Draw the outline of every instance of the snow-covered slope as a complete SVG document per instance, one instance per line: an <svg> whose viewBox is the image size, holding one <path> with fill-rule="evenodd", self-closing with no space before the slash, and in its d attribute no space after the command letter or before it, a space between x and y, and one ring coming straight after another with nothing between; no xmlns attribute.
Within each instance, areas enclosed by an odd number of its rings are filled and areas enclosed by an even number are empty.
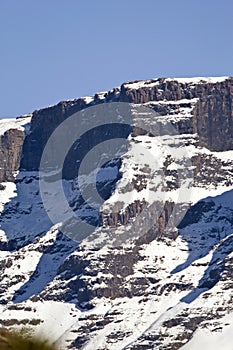
<svg viewBox="0 0 233 350"><path fill-rule="evenodd" d="M0 135L2 135L7 131L11 129L16 129L24 131L25 130L26 134L29 128L29 123L30 125L32 115L27 115L19 118L5 119L0 119Z"/></svg>
<svg viewBox="0 0 233 350"><path fill-rule="evenodd" d="M148 81L127 83L109 93L97 94L95 98L85 98L81 101L85 106L112 102L125 102L126 98L131 99L132 114L140 117L140 124L147 130L154 127L156 123L165 127L171 124L175 131L171 134L164 132L157 134L134 131L127 136L127 149L118 159L106 163L100 172L77 178L63 178L63 185L70 206L75 213L89 222L95 221L93 232L79 243L62 234L62 222L51 222L50 212L46 211L40 189L39 171L20 167L14 182L2 182L0 193L1 212L0 251L1 280L0 295L0 323L2 327L29 327L34 332L45 335L58 344L60 349L113 350L134 349L188 350L202 349L232 349L231 334L233 327L232 289L233 255L233 184L232 177L233 151L228 145L225 149L220 136L213 137L212 126L219 116L220 100L222 105L222 124L227 117L228 107L233 101L232 79L218 78L159 79ZM39 115L37 111L30 119L0 121L0 131L3 135L7 130L22 128L27 136L22 155L29 165L34 143L44 142L42 133L44 112ZM96 179L99 192L105 194L105 198L98 211L84 201L82 195ZM60 211L56 189L56 176L51 182L48 195L54 197L54 206L48 210ZM76 100L65 103L73 110ZM206 117L211 135L206 135Z"/></svg>

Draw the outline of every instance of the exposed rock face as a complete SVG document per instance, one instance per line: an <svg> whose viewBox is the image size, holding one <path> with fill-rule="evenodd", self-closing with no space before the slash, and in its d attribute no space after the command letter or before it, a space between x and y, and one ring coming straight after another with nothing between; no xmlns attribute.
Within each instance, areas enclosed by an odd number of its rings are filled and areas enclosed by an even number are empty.
<svg viewBox="0 0 233 350"><path fill-rule="evenodd" d="M23 169L30 170L38 170L42 153L45 145L49 137L58 125L70 116L94 104L99 104L105 101L99 98L97 93L91 101L82 98L70 101L61 102L57 105L43 109L35 111L33 114L31 125L31 131L30 135L26 138L25 143L23 149L23 154L21 166ZM118 90L114 89L106 94L105 99L108 102L117 100Z"/></svg>
<svg viewBox="0 0 233 350"><path fill-rule="evenodd" d="M232 149L233 143L233 80L230 80L224 83L217 84L213 90L209 86L203 95L201 95L194 112L196 119L196 124L197 132L200 138L200 145L205 146L213 151L223 151Z"/></svg>
<svg viewBox="0 0 233 350"><path fill-rule="evenodd" d="M14 181L14 176L19 169L22 153L23 144L25 139L25 134L23 131L15 129L11 129L6 131L3 135L0 136L0 165L1 163L0 170L0 182L7 181Z"/></svg>
<svg viewBox="0 0 233 350"><path fill-rule="evenodd" d="M154 240L154 239L158 239L164 236L165 229L167 225L171 215L174 208L174 202L170 201L165 202L161 209L161 203L155 204L149 207L145 201L139 201L137 200L127 206L124 212L115 211L109 215L108 213L101 212L101 224L107 227L112 227L125 226L133 219L137 220L138 215L145 211L143 218L143 225L138 219L138 227L137 225L138 233L142 229L139 240L138 240L137 244L141 244L148 243ZM176 237L177 233L173 232L169 232L168 236L173 239L177 238ZM143 227L147 226L151 227L149 231L143 234ZM139 226L142 225L142 228Z"/></svg>
<svg viewBox="0 0 233 350"><path fill-rule="evenodd" d="M222 151L232 149L233 131L233 78L228 79L228 80L214 84L206 83L194 85L191 85L187 83L181 83L174 81L168 81L165 79L159 79L157 85L150 88L151 80L146 87L135 89L131 89L130 84L122 85L120 99L123 102L138 103L146 103L150 101L161 101L165 100L170 101L175 101L183 99L190 99L197 98L199 99L194 110L193 132L198 134L200 139L200 145L205 146L211 150L216 151ZM189 126L186 131L190 132Z"/></svg>
<svg viewBox="0 0 233 350"><path fill-rule="evenodd" d="M38 170L43 149L50 135L61 122L71 115L91 105L106 102L127 102L135 104L140 104L152 101L175 101L183 99L198 99L193 112L194 116L192 121L188 120L180 122L176 127L183 133L196 133L199 135L200 145L205 146L213 151L222 151L232 149L233 145L233 78L229 78L228 80L214 84L205 82L195 85L162 79L157 79L157 85L150 87L151 81L144 87L135 89L131 88L131 84L122 84L120 92L116 89L105 94L105 99L98 99L98 95L90 102L83 99L79 99L72 101L62 102L55 106L33 112L30 135L26 138L23 149L23 156L21 165L22 169L31 170ZM160 113L166 113L167 109L158 106L154 109Z"/></svg>
<svg viewBox="0 0 233 350"><path fill-rule="evenodd" d="M204 146L213 151L225 151L233 148L233 78L230 78L225 81L214 84L205 82L195 85L162 79L156 80L157 85L151 87L151 80L146 87L131 88L131 84L122 84L120 91L116 89L105 94L105 100L99 99L97 94L94 99L90 102L84 99L79 99L72 101L64 101L55 106L50 107L33 112L30 133L25 139L24 133L19 131L8 131L5 135L1 136L1 160L2 168L0 174L0 179L13 181L12 173L19 169L19 163L21 157L21 168L27 170L38 170L42 153L45 145L49 137L58 125L71 115L91 105L106 102L127 102L135 104L140 104L147 103L151 101L175 101L183 99L197 99L195 107L193 111L194 118L191 120L179 121L175 126L181 133L197 133L199 137L199 142L200 146ZM158 105L153 108L162 115L168 114L170 106L164 106ZM188 102L183 105L187 106Z"/></svg>

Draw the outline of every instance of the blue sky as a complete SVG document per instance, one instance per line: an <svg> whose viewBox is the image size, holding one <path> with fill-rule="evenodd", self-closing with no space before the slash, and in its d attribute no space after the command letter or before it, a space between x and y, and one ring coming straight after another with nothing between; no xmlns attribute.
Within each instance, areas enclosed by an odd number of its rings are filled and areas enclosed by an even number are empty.
<svg viewBox="0 0 233 350"><path fill-rule="evenodd" d="M1 45L0 64L0 118L21 115L63 100L92 94L118 86L124 81L168 76L175 77L233 75L233 0L227 0L84 0L0 0L0 41Z"/></svg>

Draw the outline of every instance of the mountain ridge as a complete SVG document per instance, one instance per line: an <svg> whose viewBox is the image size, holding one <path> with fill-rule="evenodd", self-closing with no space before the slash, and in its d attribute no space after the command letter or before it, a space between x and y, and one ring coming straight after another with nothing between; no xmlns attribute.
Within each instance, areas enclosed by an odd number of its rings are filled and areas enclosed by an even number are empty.
<svg viewBox="0 0 233 350"><path fill-rule="evenodd" d="M229 333L229 327L233 327L232 306L232 243L233 205L231 199L233 187L232 177L233 151L233 78L170 79L165 78L125 83L118 89L109 91L105 96L96 94L93 99L79 99L61 102L55 106L36 111L26 117L12 121L1 136L0 171L1 183L0 200L2 205L1 222L0 262L2 270L1 281L1 326L6 327L26 325L34 328L36 332L46 333L49 328L51 337L61 348L74 349L163 349L170 350L195 348L195 342L201 342L200 333L211 343L211 333L218 340L219 329ZM86 118L85 110L114 102L129 104L143 125L153 126L154 122L172 124L176 133L160 135L147 134L139 128L127 131L126 136L128 147L117 161L105 163L97 180L100 192L107 194L99 210L100 219L89 236L76 242L62 233L62 227L59 222L52 222L44 207L40 187L39 164L44 147L54 130L72 115L84 111L80 122ZM87 189L92 179L91 174L83 177L80 185L73 176L73 171L68 169L68 175L63 181L69 203L75 212L87 221L96 216L96 210L90 210L80 196L81 189ZM104 134L94 134L96 143L101 143ZM148 152L156 157L155 165L147 159ZM69 160L72 163L80 153L71 152ZM88 154L91 145L84 143L82 150ZM51 181L50 196L57 196ZM231 349L231 341L226 342L226 350ZM179 225L173 220L181 214ZM59 210L55 198L53 210ZM150 111L150 115L145 115L145 111Z"/></svg>

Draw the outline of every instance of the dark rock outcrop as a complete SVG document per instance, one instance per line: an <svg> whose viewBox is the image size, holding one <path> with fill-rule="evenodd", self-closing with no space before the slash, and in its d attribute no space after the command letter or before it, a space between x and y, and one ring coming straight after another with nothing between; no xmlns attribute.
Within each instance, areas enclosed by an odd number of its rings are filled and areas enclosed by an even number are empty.
<svg viewBox="0 0 233 350"><path fill-rule="evenodd" d="M14 175L18 170L20 166L21 157L22 153L22 149L25 137L25 133L23 131L16 129L8 129L4 134L0 136L0 182L9 181L14 181Z"/></svg>
<svg viewBox="0 0 233 350"><path fill-rule="evenodd" d="M204 146L213 151L225 151L233 148L233 78L226 79L225 81L214 83L209 83L204 81L196 84L188 83L182 83L175 80L167 80L162 78L156 80L157 84L153 84L153 81L145 82L142 86L135 89L132 82L123 84L120 89L115 89L105 94L103 99L97 93L91 102L82 98L70 101L64 101L54 106L39 110L34 111L32 115L31 127L29 135L25 136L23 132L19 130L8 130L1 138L1 144L0 163L1 161L0 177L0 181L13 180L13 173L19 169L20 158L21 160L21 169L30 170L38 170L42 153L48 139L58 125L71 115L92 105L110 102L126 102L136 104L146 103L152 101L175 101L183 99L197 99L193 111L193 118L180 121L174 124L178 131L184 133L197 133L199 140L199 145ZM175 106L159 104L153 107L155 111L163 115L169 112L168 109ZM188 101L183 105L187 106Z"/></svg>
<svg viewBox="0 0 233 350"><path fill-rule="evenodd" d="M176 101L182 99L190 99L199 98L193 112L194 117L193 122L193 132L198 134L200 141L200 145L208 148L213 151L223 151L232 149L233 145L233 78L230 78L222 82L212 83L203 82L198 84L181 83L174 80L169 81L165 79L157 79L158 84L150 87L151 80L148 85L138 89L132 89L129 84L123 84L121 88L120 102L139 103L146 103L150 101L161 101L165 100L170 101Z"/></svg>

